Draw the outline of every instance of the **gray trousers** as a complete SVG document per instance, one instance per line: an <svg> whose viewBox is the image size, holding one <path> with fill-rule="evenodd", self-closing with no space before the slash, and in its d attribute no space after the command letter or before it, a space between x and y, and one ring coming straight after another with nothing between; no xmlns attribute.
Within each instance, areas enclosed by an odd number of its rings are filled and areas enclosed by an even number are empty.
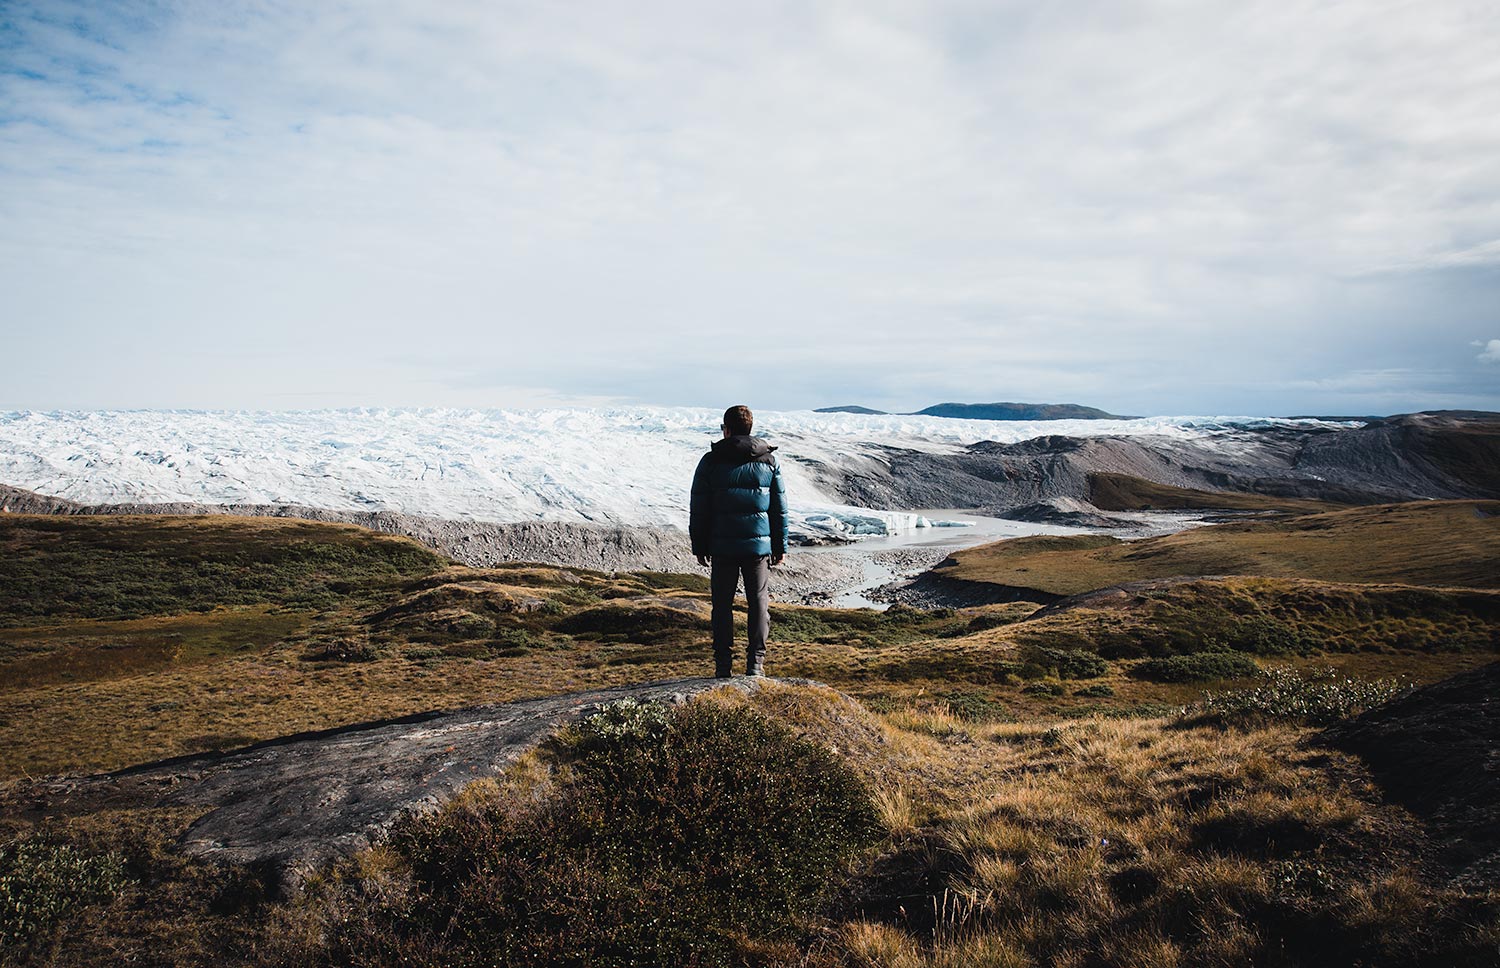
<svg viewBox="0 0 1500 968"><path fill-rule="evenodd" d="M748 610L747 676L761 674L770 621L768 584L769 570L769 556L728 556L714 555L711 562L712 629L716 676L727 676L732 673L734 654L733 604L741 577L743 577Z"/></svg>

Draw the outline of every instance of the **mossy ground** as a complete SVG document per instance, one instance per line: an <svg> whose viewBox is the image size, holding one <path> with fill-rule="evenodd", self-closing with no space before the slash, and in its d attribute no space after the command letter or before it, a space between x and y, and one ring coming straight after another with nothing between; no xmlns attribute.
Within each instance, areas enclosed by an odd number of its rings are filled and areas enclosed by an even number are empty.
<svg viewBox="0 0 1500 968"><path fill-rule="evenodd" d="M777 606L769 666L775 675L813 677L861 699L874 713L850 713L805 689L770 689L747 703L838 751L866 780L883 835L841 889L772 943L736 947L744 963L835 965L1059 964L1091 965L1480 963L1498 940L1494 897L1455 894L1429 867L1421 827L1382 800L1354 760L1311 746L1310 726L1270 720L1234 730L1182 724L1173 710L1234 682L1157 682L1132 672L1160 658L1226 654L1261 665L1430 682L1496 657L1500 592L1254 577L1205 579L1039 615L1031 605L878 613ZM157 579L159 566L189 573L195 548L191 522L92 519L56 528L0 517L0 543L19 561L0 597L0 818L6 840L37 838L123 858L126 887L13 957L63 965L134 959L164 964L315 962L349 890L379 898L407 883L400 862L378 850L355 858L318 901L271 901L255 877L181 859L167 848L190 814L116 809L71 816L52 811L27 777L128 764L368 719L708 672L710 660L702 575L608 574L523 564L490 569L455 568L409 542L333 526L213 518L198 550L239 576L221 607L199 582ZM138 601L120 590L142 582L155 586ZM281 562L259 579L255 561Z"/></svg>

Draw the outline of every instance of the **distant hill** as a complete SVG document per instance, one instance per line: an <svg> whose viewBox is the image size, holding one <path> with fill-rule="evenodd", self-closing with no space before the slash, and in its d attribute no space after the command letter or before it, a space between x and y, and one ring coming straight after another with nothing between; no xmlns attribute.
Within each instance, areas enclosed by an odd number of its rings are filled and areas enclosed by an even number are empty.
<svg viewBox="0 0 1500 968"><path fill-rule="evenodd" d="M1075 404L1040 404L1004 402L978 404L942 403L917 411L917 415L993 420L1113 419L1130 419L1121 415L1112 414L1099 409Z"/></svg>
<svg viewBox="0 0 1500 968"><path fill-rule="evenodd" d="M1094 408L1073 404L1041 404L999 402L982 404L942 403L906 415L916 415L993 420L1113 419L1130 419ZM888 412L855 405L844 405L817 409L818 413L850 413L872 415L884 415Z"/></svg>

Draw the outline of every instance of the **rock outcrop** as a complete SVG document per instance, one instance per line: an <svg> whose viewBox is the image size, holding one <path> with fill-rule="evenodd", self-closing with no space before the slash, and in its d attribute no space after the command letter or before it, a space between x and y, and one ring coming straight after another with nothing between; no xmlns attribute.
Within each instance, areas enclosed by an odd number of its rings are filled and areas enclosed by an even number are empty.
<svg viewBox="0 0 1500 968"><path fill-rule="evenodd" d="M206 808L183 836L179 846L189 854L256 868L285 888L293 888L311 871L334 858L379 841L402 815L438 808L471 781L495 775L568 724L605 705L620 700L679 703L715 688L755 691L764 680L738 677L730 680L681 679L418 715L283 737L234 751L187 756L97 776L65 778L43 784L38 792L51 809L92 804Z"/></svg>
<svg viewBox="0 0 1500 968"><path fill-rule="evenodd" d="M1131 477L1168 487L1358 504L1427 499L1500 498L1500 414L1446 411L1374 419L1362 427L1274 426L1200 438L1176 436L1043 436L1015 443L978 442L955 454L887 447L873 456L844 459L835 463L803 462L822 487L856 506L887 509L947 507L986 509L996 514L1064 499L1085 505L1070 510L1088 512L1092 477L1101 474Z"/></svg>

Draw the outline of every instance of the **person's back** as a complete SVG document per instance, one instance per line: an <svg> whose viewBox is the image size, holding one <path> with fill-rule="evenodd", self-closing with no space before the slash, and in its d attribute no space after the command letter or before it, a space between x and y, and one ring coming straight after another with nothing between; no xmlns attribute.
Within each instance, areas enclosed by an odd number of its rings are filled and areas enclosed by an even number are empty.
<svg viewBox="0 0 1500 968"><path fill-rule="evenodd" d="M753 416L747 407L737 406L725 411L722 437L699 462L691 490L690 535L693 552L700 564L711 567L712 615L716 676L727 677L733 673L733 601L740 579L744 579L748 611L747 675L761 675L769 622L768 567L782 563L786 547L787 515L784 485L773 447L752 435Z"/></svg>

